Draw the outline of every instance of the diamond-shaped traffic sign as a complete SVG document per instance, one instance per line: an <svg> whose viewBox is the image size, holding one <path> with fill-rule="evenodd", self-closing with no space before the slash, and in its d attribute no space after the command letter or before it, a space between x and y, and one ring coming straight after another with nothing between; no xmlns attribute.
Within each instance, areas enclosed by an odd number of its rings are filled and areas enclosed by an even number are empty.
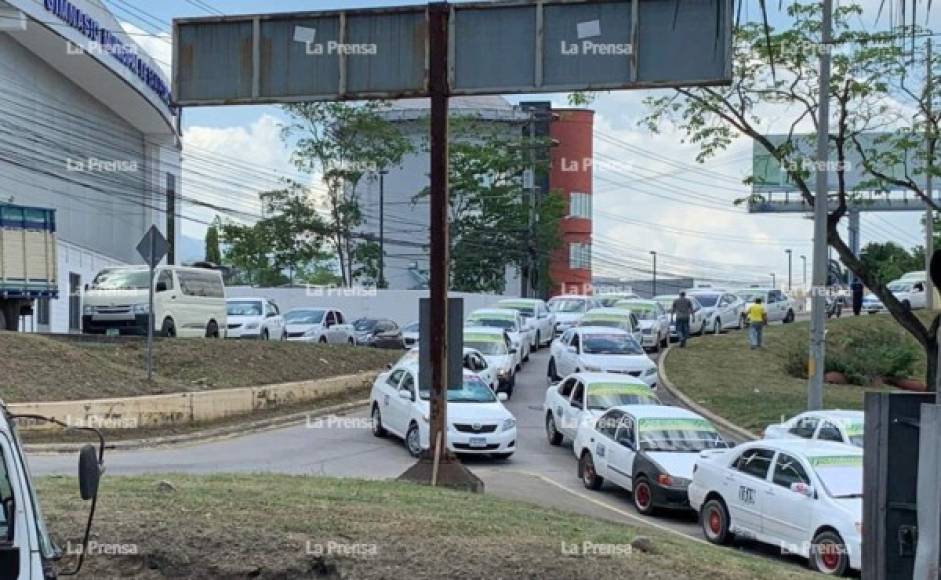
<svg viewBox="0 0 941 580"><path fill-rule="evenodd" d="M145 234L137 246L137 250L148 266L152 268L156 267L159 263L169 251L169 243L156 226L152 225L150 229Z"/></svg>

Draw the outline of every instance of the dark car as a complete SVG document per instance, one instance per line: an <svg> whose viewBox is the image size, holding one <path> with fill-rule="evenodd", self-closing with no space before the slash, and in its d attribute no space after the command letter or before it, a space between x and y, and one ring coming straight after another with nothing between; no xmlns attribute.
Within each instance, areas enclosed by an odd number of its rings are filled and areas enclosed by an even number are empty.
<svg viewBox="0 0 941 580"><path fill-rule="evenodd" d="M406 347L400 327L393 320L383 319L362 318L354 321L353 326L356 344L363 346L369 346L377 348L401 349Z"/></svg>

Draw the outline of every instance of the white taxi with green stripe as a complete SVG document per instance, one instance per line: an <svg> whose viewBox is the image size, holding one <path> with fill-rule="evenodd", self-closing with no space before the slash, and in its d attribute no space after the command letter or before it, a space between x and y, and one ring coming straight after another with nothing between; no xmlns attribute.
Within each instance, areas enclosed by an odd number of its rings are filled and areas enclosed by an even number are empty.
<svg viewBox="0 0 941 580"><path fill-rule="evenodd" d="M545 301L541 299L529 298L509 298L498 302L497 307L511 309L519 311L523 318L525 325L530 332L532 343L532 349L536 350L550 343L554 337L556 318L554 313L550 311Z"/></svg>
<svg viewBox="0 0 941 580"><path fill-rule="evenodd" d="M590 327L608 327L619 328L627 332L640 344L642 344L642 335L637 316L631 310L619 308L597 308L588 311L581 319L579 326Z"/></svg>
<svg viewBox="0 0 941 580"><path fill-rule="evenodd" d="M513 347L517 348L517 367L521 367L522 363L529 360L531 342L530 333L525 327L521 314L516 310L508 308L486 308L473 311L465 321L465 327L487 327L502 330L509 336Z"/></svg>
<svg viewBox="0 0 941 580"><path fill-rule="evenodd" d="M498 384L497 388L498 392L505 392L511 397L515 383L518 351L511 345L508 335L502 330L491 327L465 327L463 335L464 347L475 349L483 355L491 370L495 373Z"/></svg>
<svg viewBox="0 0 941 580"><path fill-rule="evenodd" d="M586 418L596 418L612 406L625 405L659 405L660 401L648 385L641 380L627 375L600 373L575 373L548 387L543 406L547 438L552 445L560 445L565 437L573 439L580 422Z"/></svg>
<svg viewBox="0 0 941 580"><path fill-rule="evenodd" d="M820 410L802 413L784 422L768 426L764 433L764 438L796 438L835 442L863 448L864 426L864 415L863 411L845 410Z"/></svg>

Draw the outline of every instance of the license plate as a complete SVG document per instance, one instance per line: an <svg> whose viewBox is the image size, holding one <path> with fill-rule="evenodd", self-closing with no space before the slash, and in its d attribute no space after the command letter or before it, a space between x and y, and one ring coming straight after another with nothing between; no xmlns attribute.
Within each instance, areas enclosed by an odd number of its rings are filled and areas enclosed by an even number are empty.
<svg viewBox="0 0 941 580"><path fill-rule="evenodd" d="M120 330L116 328L110 328L106 329L106 336L112 337L121 335L120 334Z"/></svg>
<svg viewBox="0 0 941 580"><path fill-rule="evenodd" d="M485 437L471 437L469 443L470 447L477 447L479 448L486 447L487 441Z"/></svg>

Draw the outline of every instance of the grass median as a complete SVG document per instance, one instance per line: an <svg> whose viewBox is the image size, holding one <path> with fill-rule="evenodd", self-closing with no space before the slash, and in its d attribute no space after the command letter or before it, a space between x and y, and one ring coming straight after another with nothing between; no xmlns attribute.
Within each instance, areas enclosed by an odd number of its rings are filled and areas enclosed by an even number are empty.
<svg viewBox="0 0 941 580"><path fill-rule="evenodd" d="M400 483L283 475L230 475L198 476L165 475L157 477L112 477L103 479L92 538L98 549L87 557L83 577L105 579L130 577L152 579L179 577L209 579L378 578L592 578L704 579L811 578L810 574L799 567L642 529L480 495L473 495ZM74 477L41 478L38 489L53 534L61 544L78 544L88 505L80 503ZM625 547L642 535L649 539L649 551ZM598 555L605 545L618 555Z"/></svg>
<svg viewBox="0 0 941 580"><path fill-rule="evenodd" d="M738 425L757 433L768 425L806 410L807 393L806 362L809 349L809 321L786 324L772 324L764 329L764 349L749 349L747 332L737 332L693 339L685 349L672 348L664 367L670 382L694 401ZM856 369L862 374L881 368L893 369L916 378L923 378L925 370L924 354L915 341L888 315L866 315L827 320L828 363ZM888 389L877 382L873 384L824 385L824 407L831 409L863 409L865 391Z"/></svg>

